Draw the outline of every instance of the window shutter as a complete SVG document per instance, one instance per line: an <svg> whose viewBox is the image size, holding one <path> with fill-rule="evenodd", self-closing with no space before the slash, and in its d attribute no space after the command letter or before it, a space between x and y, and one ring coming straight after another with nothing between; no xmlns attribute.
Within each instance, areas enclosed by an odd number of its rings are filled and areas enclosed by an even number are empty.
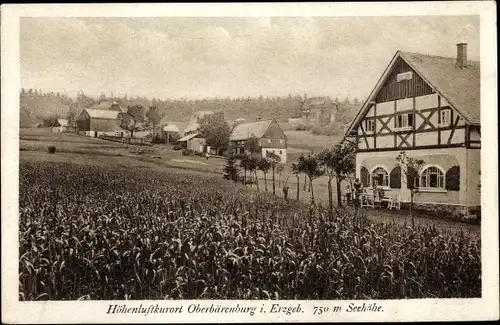
<svg viewBox="0 0 500 325"><path fill-rule="evenodd" d="M362 166L360 172L360 176L362 185L365 187L369 186L368 185L367 182L368 176L368 172L367 168L366 168Z"/></svg>
<svg viewBox="0 0 500 325"><path fill-rule="evenodd" d="M401 169L398 165L398 167L393 168L391 172L390 173L390 187L400 189L401 187Z"/></svg>
<svg viewBox="0 0 500 325"><path fill-rule="evenodd" d="M446 182L445 186L447 190L455 191L459 191L460 189L460 167L458 166L452 166L446 173L445 178L445 182Z"/></svg>
<svg viewBox="0 0 500 325"><path fill-rule="evenodd" d="M419 180L418 173L414 168L410 167L408 167L407 176L407 188L410 189L410 185L414 183L415 181L415 187L419 188Z"/></svg>

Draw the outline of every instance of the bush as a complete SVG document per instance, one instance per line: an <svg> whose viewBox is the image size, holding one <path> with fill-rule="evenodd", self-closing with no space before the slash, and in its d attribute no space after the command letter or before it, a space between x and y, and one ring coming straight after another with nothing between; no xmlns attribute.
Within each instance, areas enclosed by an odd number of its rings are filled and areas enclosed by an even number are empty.
<svg viewBox="0 0 500 325"><path fill-rule="evenodd" d="M304 124L299 124L295 126L295 130L298 131L305 131L307 130L307 126Z"/></svg>
<svg viewBox="0 0 500 325"><path fill-rule="evenodd" d="M195 153L191 150L189 149L185 149L182 151L182 155L185 156L190 156L194 154Z"/></svg>
<svg viewBox="0 0 500 325"><path fill-rule="evenodd" d="M334 136L339 135L343 133L342 125L340 123L336 122L331 122L333 123L323 126L314 126L311 131L313 134L317 135Z"/></svg>
<svg viewBox="0 0 500 325"><path fill-rule="evenodd" d="M201 152L195 151L192 153L196 156L204 157L205 155L205 153Z"/></svg>
<svg viewBox="0 0 500 325"><path fill-rule="evenodd" d="M48 145L47 150L48 148L48 153L51 153L52 154L56 152L56 147L53 145Z"/></svg>
<svg viewBox="0 0 500 325"><path fill-rule="evenodd" d="M174 145L173 150L177 151L183 149L182 145L178 143L179 144L176 144Z"/></svg>

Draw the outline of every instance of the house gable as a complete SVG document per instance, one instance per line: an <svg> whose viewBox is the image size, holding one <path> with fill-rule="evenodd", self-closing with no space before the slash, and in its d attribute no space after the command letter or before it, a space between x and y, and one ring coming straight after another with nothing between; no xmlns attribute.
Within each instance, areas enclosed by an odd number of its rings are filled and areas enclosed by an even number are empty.
<svg viewBox="0 0 500 325"><path fill-rule="evenodd" d="M470 139L472 135L469 130L469 126L462 114L432 85L398 52L389 65L383 75L346 132L343 140L357 142L359 151L378 151L443 147L470 146Z"/></svg>
<svg viewBox="0 0 500 325"><path fill-rule="evenodd" d="M83 109L79 116L78 117L79 121L81 119L89 119L90 117L90 116L86 110L87 109Z"/></svg>
<svg viewBox="0 0 500 325"><path fill-rule="evenodd" d="M424 79L406 62L399 56L394 63L389 74L375 97L375 102L379 103L412 97L415 97L427 95L435 93L430 85L424 81Z"/></svg>
<svg viewBox="0 0 500 325"><path fill-rule="evenodd" d="M267 129L264 133L262 137L263 138L286 139L287 138L279 125L276 120L272 120Z"/></svg>

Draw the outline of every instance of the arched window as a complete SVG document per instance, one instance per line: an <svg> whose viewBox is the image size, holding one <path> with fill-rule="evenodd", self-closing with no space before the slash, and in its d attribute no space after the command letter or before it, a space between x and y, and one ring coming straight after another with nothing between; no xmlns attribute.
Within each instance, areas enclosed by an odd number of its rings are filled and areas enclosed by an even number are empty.
<svg viewBox="0 0 500 325"><path fill-rule="evenodd" d="M388 187L389 185L389 176L387 171L382 167L377 167L372 171L371 176L371 185L374 186L383 186Z"/></svg>
<svg viewBox="0 0 500 325"><path fill-rule="evenodd" d="M444 188L445 187L444 176L443 172L438 168L434 166L430 166L423 170L420 176L420 187L427 188Z"/></svg>

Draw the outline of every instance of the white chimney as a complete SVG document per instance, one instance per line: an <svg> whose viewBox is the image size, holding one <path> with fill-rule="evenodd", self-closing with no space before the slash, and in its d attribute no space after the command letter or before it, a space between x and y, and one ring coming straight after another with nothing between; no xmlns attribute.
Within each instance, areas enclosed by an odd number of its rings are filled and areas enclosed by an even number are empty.
<svg viewBox="0 0 500 325"><path fill-rule="evenodd" d="M457 63L458 67L462 68L467 67L467 43L462 42L457 44Z"/></svg>

